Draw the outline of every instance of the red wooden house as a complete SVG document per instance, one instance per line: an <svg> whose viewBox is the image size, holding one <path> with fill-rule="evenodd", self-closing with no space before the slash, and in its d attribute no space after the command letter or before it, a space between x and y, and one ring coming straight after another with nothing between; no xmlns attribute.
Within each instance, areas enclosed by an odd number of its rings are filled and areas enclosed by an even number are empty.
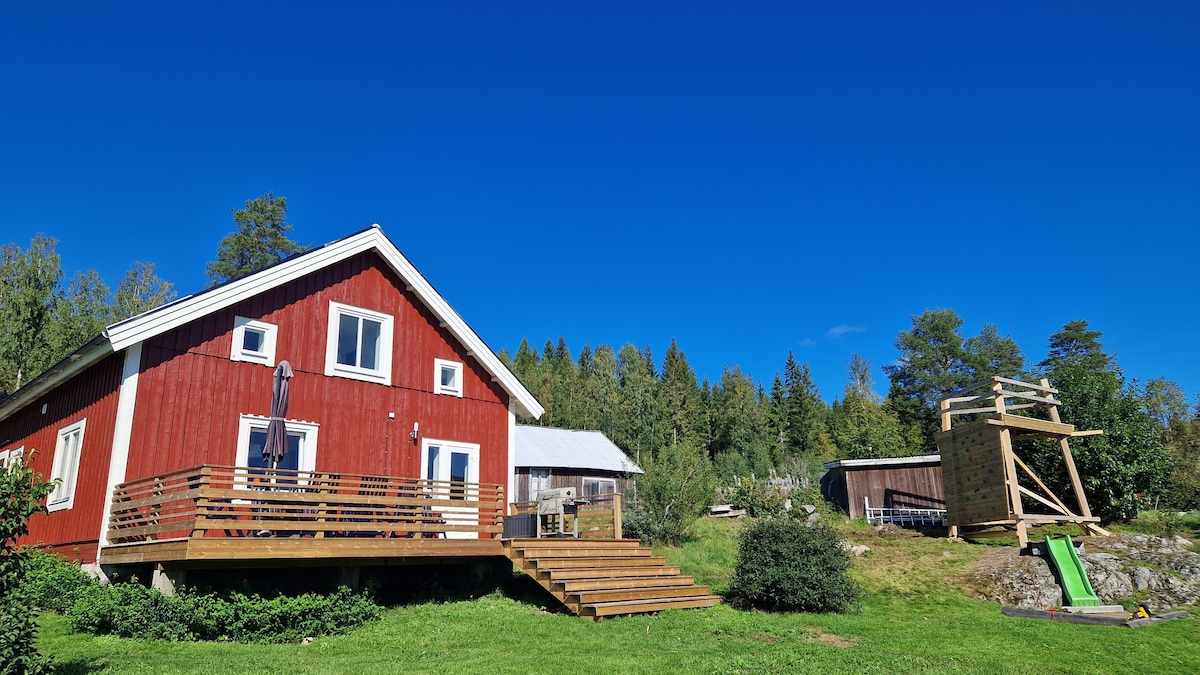
<svg viewBox="0 0 1200 675"><path fill-rule="evenodd" d="M508 572L513 561L575 613L592 617L711 605L719 600L632 540L620 540L619 495L593 495L584 529L587 540L502 538L504 517L514 499L516 419L541 416L542 406L376 226L230 282L121 322L0 402L0 464L18 458L60 483L47 501L48 513L32 518L27 542L43 544L97 567L152 565L153 583L168 593L187 571L305 566L339 570L352 585L363 565L495 563ZM285 359L294 373L285 420L289 450L278 465L265 466L261 456L272 404L274 372Z"/></svg>
<svg viewBox="0 0 1200 675"><path fill-rule="evenodd" d="M0 402L0 452L22 459L61 483L48 500L49 513L32 519L29 538L91 562L134 562L213 554L202 550L154 554L150 549L186 528L170 530L172 510L222 525L245 517L268 521L282 510L300 519L321 514L323 521L289 525L267 522L261 532L331 540L336 533L399 533L394 513L372 513L371 496L387 497L387 510L404 507L403 497L451 497L444 481L471 484L472 518L459 523L412 501L406 527L447 537L490 539L497 526L490 511L479 518L480 502L497 502L500 514L514 474L514 430L517 417L540 417L541 405L376 226L244 277L116 324L67 359ZM219 471L216 467L261 467L261 447L270 409L274 367L286 359L294 372L287 422L290 449L280 469L296 472L274 480L290 487L295 503L253 513L243 495L255 486L255 471ZM145 505L151 493L182 493L210 490L208 504L160 503L156 512L112 511L113 499ZM378 476L427 481L376 496ZM356 505L355 519L337 517ZM130 483L128 495L116 490Z"/></svg>

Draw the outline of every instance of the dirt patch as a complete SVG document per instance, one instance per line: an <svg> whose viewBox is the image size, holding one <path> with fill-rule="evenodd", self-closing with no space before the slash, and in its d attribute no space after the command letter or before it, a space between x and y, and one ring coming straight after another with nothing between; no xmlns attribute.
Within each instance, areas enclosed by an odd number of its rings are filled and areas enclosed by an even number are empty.
<svg viewBox="0 0 1200 675"><path fill-rule="evenodd" d="M841 636L831 633L826 632L822 628L815 626L805 626L810 635L805 638L805 642L813 642L836 648L849 648L855 646L855 641L847 639Z"/></svg>

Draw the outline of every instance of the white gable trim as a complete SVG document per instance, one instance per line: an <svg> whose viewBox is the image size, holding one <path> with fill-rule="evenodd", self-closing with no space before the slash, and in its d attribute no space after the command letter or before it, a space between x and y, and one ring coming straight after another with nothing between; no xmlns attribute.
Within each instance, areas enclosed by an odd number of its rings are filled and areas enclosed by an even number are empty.
<svg viewBox="0 0 1200 675"><path fill-rule="evenodd" d="M545 410L536 399L504 365L478 336L382 232L377 225L363 231L200 294L186 297L159 308L108 327L105 333L115 351L147 339L306 275L317 269L326 267L367 251L376 251L411 290L510 396L516 404L516 412L523 417L539 418Z"/></svg>

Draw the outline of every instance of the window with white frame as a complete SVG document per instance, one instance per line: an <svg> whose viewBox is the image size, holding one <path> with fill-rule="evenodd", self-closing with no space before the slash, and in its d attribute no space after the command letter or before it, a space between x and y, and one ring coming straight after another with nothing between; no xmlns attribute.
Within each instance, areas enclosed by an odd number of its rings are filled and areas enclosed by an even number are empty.
<svg viewBox="0 0 1200 675"><path fill-rule="evenodd" d="M451 395L463 397L463 363L441 359L434 359L434 393Z"/></svg>
<svg viewBox="0 0 1200 675"><path fill-rule="evenodd" d="M59 481L47 499L47 510L51 512L59 510L72 508L73 504L80 460L80 453L86 425L86 417L59 430L55 451L51 479Z"/></svg>
<svg viewBox="0 0 1200 675"><path fill-rule="evenodd" d="M5 469L23 461L24 446L16 448L8 449L0 452L0 469Z"/></svg>
<svg viewBox="0 0 1200 675"><path fill-rule="evenodd" d="M391 315L330 301L329 322L325 374L369 381L390 385L394 319Z"/></svg>
<svg viewBox="0 0 1200 675"><path fill-rule="evenodd" d="M285 420L288 449L276 466L270 466L267 460L263 460L263 449L265 445L267 428L271 418L254 415L242 414L240 418L235 465L239 467L248 467L252 469L280 469L293 471L312 472L315 466L319 427L316 423L292 420Z"/></svg>
<svg viewBox="0 0 1200 675"><path fill-rule="evenodd" d="M231 360L253 362L273 367L275 363L275 356L278 325L272 324L239 316L235 318L231 354Z"/></svg>
<svg viewBox="0 0 1200 675"><path fill-rule="evenodd" d="M616 490L616 483L614 479L602 478L584 478L583 483L583 496L587 496L607 494L615 494Z"/></svg>

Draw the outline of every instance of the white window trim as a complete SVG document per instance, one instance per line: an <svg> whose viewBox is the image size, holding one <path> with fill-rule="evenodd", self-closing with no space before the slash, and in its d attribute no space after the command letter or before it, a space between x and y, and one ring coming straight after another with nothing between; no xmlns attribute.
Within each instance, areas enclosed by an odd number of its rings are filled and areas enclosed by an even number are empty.
<svg viewBox="0 0 1200 675"><path fill-rule="evenodd" d="M298 470L304 472L313 472L315 468L315 461L318 448L319 424L313 422L285 419L285 425L289 433L304 433L304 438L300 444L298 462ZM241 414L240 418L235 460L235 467L248 467L249 443L252 428L264 428L270 423L270 418L258 415ZM244 489L248 487L243 480L235 483L235 488Z"/></svg>
<svg viewBox="0 0 1200 675"><path fill-rule="evenodd" d="M60 484L47 498L47 512L53 512L73 508L78 474L85 434L87 417L58 430L51 480L61 480ZM78 433L78 441L74 454L67 467L68 458L63 455L66 437Z"/></svg>
<svg viewBox="0 0 1200 675"><path fill-rule="evenodd" d="M0 451L0 467L7 468L12 464L23 461L24 445L16 448Z"/></svg>
<svg viewBox="0 0 1200 675"><path fill-rule="evenodd" d="M336 302L330 300L329 311L325 375L343 377L378 383L390 386L392 377L392 354L394 323L394 317L390 315ZM337 363L337 347L340 322L339 317L344 314L381 323L380 347L378 357L378 368L373 370Z"/></svg>
<svg viewBox="0 0 1200 675"><path fill-rule="evenodd" d="M243 317L236 315L234 325L230 360L257 363L274 368L278 327L277 325ZM264 333L262 349L259 353L243 349L245 332L248 328Z"/></svg>
<svg viewBox="0 0 1200 675"><path fill-rule="evenodd" d="M461 398L463 397L463 363L439 358L434 358L434 392L438 394L452 395ZM441 370L446 367L453 368L456 372L455 380L457 383L457 387L449 387L441 384Z"/></svg>
<svg viewBox="0 0 1200 675"><path fill-rule="evenodd" d="M479 484L480 459L480 444L428 438L422 438L420 479L425 480L428 473L428 449L432 444L444 449L448 448L452 450L466 450L469 455L467 482Z"/></svg>
<svg viewBox="0 0 1200 675"><path fill-rule="evenodd" d="M587 493L587 485L589 481L593 481L597 483L606 483L611 485L611 492L598 492L593 494L615 494L617 489L616 480L612 478L592 477L584 477L582 481L583 494L579 496L584 497L592 493Z"/></svg>

